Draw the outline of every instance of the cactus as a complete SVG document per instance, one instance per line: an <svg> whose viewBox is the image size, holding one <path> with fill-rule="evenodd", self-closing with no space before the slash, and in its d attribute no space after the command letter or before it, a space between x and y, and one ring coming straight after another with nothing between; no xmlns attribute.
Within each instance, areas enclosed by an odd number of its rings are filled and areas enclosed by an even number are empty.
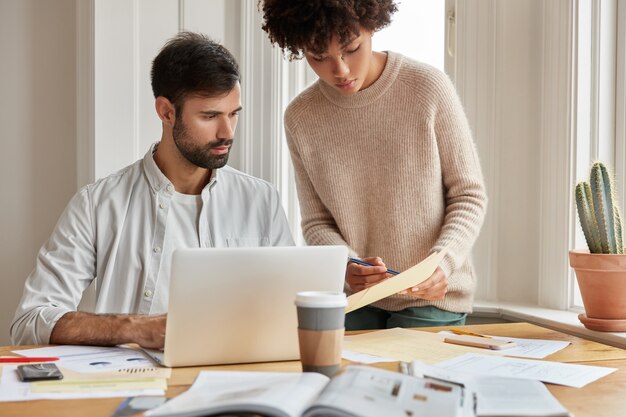
<svg viewBox="0 0 626 417"><path fill-rule="evenodd" d="M591 253L617 254L623 254L621 218L614 191L613 181L606 168L601 162L595 162L591 169L589 183L583 181L577 184L575 193L578 215L589 249Z"/></svg>

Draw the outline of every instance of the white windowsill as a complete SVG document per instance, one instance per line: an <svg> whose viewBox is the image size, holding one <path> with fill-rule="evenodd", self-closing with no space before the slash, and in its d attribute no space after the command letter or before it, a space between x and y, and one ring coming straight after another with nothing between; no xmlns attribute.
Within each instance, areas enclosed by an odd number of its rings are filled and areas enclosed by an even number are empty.
<svg viewBox="0 0 626 417"><path fill-rule="evenodd" d="M586 328L582 325L578 319L578 313L574 312L548 309L534 306L509 303L499 303L484 301L476 301L474 304L474 311L471 316L478 317L484 317L499 318L504 320L528 322L587 339L624 349L626 349L626 332L615 333L594 331Z"/></svg>

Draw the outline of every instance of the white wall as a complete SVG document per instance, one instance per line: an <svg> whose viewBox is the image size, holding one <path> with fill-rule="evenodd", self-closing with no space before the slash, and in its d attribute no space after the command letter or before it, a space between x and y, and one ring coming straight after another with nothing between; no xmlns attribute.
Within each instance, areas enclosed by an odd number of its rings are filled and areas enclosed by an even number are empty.
<svg viewBox="0 0 626 417"><path fill-rule="evenodd" d="M0 0L0 90L2 97L0 104L0 189L3 193L0 211L0 280L2 287L0 294L0 345L9 344L8 328L21 295L24 281L32 269L37 251L47 238L58 217L75 190L76 181L75 88L75 0L40 1L36 0Z"/></svg>
<svg viewBox="0 0 626 417"><path fill-rule="evenodd" d="M166 41L182 30L199 31L224 44L238 59L239 33L239 2L216 0L81 0L79 22L80 51L86 58L79 61L79 74L84 80L93 75L93 83L79 90L79 98L86 103L79 110L79 131L86 132L80 144L79 155L92 163L81 167L79 174L79 184L85 184L105 176L132 163L143 156L151 144L161 139L161 124L155 113L153 96L150 83L150 70L152 61Z"/></svg>

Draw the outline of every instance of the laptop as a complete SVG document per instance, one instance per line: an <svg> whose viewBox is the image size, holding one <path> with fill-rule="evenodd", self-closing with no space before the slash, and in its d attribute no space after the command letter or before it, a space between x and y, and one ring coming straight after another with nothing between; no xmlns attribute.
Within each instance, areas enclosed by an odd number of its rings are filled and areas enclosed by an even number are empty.
<svg viewBox="0 0 626 417"><path fill-rule="evenodd" d="M159 364L170 367L299 360L296 308L294 304L296 293L302 291L343 291L348 252L345 246L305 246L301 247L265 247L177 249L173 253L164 351L144 349L149 356Z"/></svg>

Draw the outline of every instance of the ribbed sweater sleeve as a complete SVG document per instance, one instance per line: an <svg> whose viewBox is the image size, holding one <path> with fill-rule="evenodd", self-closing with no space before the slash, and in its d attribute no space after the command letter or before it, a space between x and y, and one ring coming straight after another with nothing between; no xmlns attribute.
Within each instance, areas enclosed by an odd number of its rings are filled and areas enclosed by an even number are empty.
<svg viewBox="0 0 626 417"><path fill-rule="evenodd" d="M469 255L483 222L487 199L478 157L469 126L459 99L448 77L436 69L389 51L385 69L375 84L353 95L345 96L319 80L292 101L285 112L285 131L294 166L301 209L303 234L308 245L346 244L354 257L380 256L392 269L405 270L418 263L434 251L447 247L449 251L441 266L449 279L449 292L443 301L426 301L406 295L395 295L373 304L381 308L394 311L413 306L434 305L447 311L470 312L476 280Z"/></svg>
<svg viewBox="0 0 626 417"><path fill-rule="evenodd" d="M468 257L480 231L486 209L487 199L477 151L471 136L471 131L460 101L454 87L448 77L442 73L434 72L437 81L433 85L432 96L437 98L434 122L434 131L438 146L442 177L445 193L445 218L440 234L432 249L437 252L447 246L448 252L441 266L447 276L459 269Z"/></svg>

